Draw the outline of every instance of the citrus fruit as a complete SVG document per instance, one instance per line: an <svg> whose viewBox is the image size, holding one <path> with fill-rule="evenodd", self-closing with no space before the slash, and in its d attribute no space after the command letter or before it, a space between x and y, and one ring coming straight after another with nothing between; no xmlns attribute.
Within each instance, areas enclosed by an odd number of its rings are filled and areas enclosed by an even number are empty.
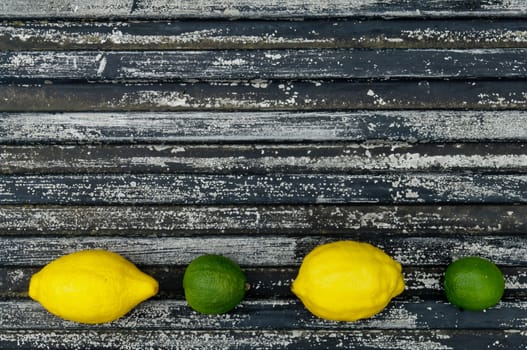
<svg viewBox="0 0 527 350"><path fill-rule="evenodd" d="M132 263L116 253L103 250L85 250L63 256L49 263L31 278L29 288L29 296L40 303L51 313L67 320L91 324L109 322L121 317L142 301L156 294L158 290L158 284L156 280L141 271Z"/></svg>
<svg viewBox="0 0 527 350"><path fill-rule="evenodd" d="M183 286L186 300L192 309L204 314L221 314L232 310L243 298L245 294L246 282L246 276L237 263L228 258L218 255L203 255L193 260L188 266L185 271L183 279Z"/></svg>
<svg viewBox="0 0 527 350"><path fill-rule="evenodd" d="M499 268L489 260L479 257L464 257L452 263L447 267L444 277L444 285L446 296L450 303L463 309L476 311L480 311L495 305L499 302L504 292L505 284L503 275Z"/></svg>
<svg viewBox="0 0 527 350"><path fill-rule="evenodd" d="M383 310L388 304L392 298L402 293L405 287L401 264L393 259L380 249L368 243L352 241L339 241L321 245L311 251L303 260L298 275L292 285L292 290L299 298L310 312L321 318L340 321L354 321L372 316Z"/></svg>

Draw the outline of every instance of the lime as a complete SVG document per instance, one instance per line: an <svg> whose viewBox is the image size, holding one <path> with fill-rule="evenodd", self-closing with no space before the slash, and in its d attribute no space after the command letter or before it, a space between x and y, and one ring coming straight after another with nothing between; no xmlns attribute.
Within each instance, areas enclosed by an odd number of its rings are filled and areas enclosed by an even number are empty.
<svg viewBox="0 0 527 350"><path fill-rule="evenodd" d="M467 310L480 311L493 306L497 304L503 295L505 284L503 274L495 264L486 259L478 257L464 257L452 263L447 267L444 278L444 286L447 298L451 304Z"/></svg>
<svg viewBox="0 0 527 350"><path fill-rule="evenodd" d="M237 263L228 258L218 255L203 255L193 260L186 269L183 278L183 286L187 302L190 306L194 310L204 314L221 314L232 310L243 298L245 294L246 284L246 276Z"/></svg>
<svg viewBox="0 0 527 350"><path fill-rule="evenodd" d="M292 291L303 303L310 312L321 318L342 321L354 321L372 316L380 312L388 305L392 298L403 292L405 287L401 264L393 259L380 249L368 243L352 241L339 241L321 245L311 251L303 260L297 277L292 285Z"/></svg>

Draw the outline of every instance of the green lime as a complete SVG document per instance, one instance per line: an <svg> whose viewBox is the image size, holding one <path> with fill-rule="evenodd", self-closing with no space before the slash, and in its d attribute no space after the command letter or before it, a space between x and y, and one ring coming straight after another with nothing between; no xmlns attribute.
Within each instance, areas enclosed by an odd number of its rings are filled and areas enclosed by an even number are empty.
<svg viewBox="0 0 527 350"><path fill-rule="evenodd" d="M245 274L235 262L225 257L217 255L203 255L193 260L186 269L183 278L183 286L186 300L192 309L204 314L221 314L232 310L243 298L245 294L246 282Z"/></svg>
<svg viewBox="0 0 527 350"><path fill-rule="evenodd" d="M463 309L469 310L480 311L493 306L497 304L503 295L505 284L503 275L499 268L493 263L486 259L478 257L464 257L452 263L447 267L444 278L444 286L447 298L450 303Z"/></svg>

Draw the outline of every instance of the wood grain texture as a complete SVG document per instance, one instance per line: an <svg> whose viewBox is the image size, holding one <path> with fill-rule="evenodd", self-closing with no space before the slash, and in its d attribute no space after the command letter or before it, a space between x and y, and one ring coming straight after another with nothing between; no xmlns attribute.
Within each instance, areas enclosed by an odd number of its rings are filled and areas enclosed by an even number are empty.
<svg viewBox="0 0 527 350"><path fill-rule="evenodd" d="M159 145L155 144L126 146L122 145L98 145L74 146L68 145L4 146L0 145L0 172L5 174L96 173L200 173L241 174L292 173L356 173L373 171L378 172L430 171L517 172L527 172L527 144L519 143L487 143L429 144L383 143L374 143L268 145L264 144L238 145Z"/></svg>
<svg viewBox="0 0 527 350"><path fill-rule="evenodd" d="M340 239L354 239L353 235L345 235L334 237L312 235L308 236L249 236L245 237L225 235L221 237L212 236L192 237L160 237L154 239L150 237L76 237L72 239L61 237L7 237L0 240L0 248L6 253L0 259L0 265L9 266L42 266L62 255L79 250L100 248L117 252L139 265L159 266L164 265L185 265L199 255L209 253L224 255L233 259L243 266L288 266L300 264L304 256L317 245ZM516 236L501 236L431 237L409 236L405 235L400 237L373 237L367 241L383 249L404 265L419 265L428 266L449 264L452 260L463 256L474 255L486 257L499 265L526 266L527 239Z"/></svg>
<svg viewBox="0 0 527 350"><path fill-rule="evenodd" d="M115 0L111 1L95 0L88 3L80 0L4 0L0 5L0 12L4 17L25 18L31 17L44 18L106 18L110 17L127 18L150 18L155 19L168 18L293 18L366 16L401 17L465 17L469 16L476 17L492 16L523 17L527 14L527 5L521 0L494 1L488 0L465 1L461 0L431 0L424 2L416 0L386 0L382 2L374 0L333 0L321 2L315 0L282 2L277 0L230 0L219 3L210 0L197 2L186 0L177 1L163 0Z"/></svg>
<svg viewBox="0 0 527 350"><path fill-rule="evenodd" d="M527 4L522 0L386 0L330 0L326 1L228 0L222 2L155 0L3 0L0 6L0 161L0 349L418 349L527 349L527 126ZM122 254L160 282L160 293L114 323L92 326L71 323L52 316L26 295L30 277L49 261L72 251L104 248ZM319 244L344 239L371 242L402 263L407 289L375 317L355 323L330 322L313 317L289 289L306 254ZM246 272L250 287L242 304L227 315L205 316L192 312L185 302L181 279L188 262L205 253L221 254L236 260ZM461 311L446 302L442 281L446 266L457 258L473 255L486 257L500 266L507 286L501 303L482 313Z"/></svg>
<svg viewBox="0 0 527 350"><path fill-rule="evenodd" d="M291 284L298 273L298 266L282 267L250 267L244 266L243 269L246 275L250 288L243 299L255 303L269 301L290 300L292 296L291 291ZM397 300L414 302L428 301L444 301L443 277L446 266L414 266L404 265L403 270L406 286L405 292L399 296ZM159 303L167 300L180 302L184 300L184 294L182 283L185 266L174 265L158 266L141 266L141 270L154 277L159 283L160 289L155 298ZM27 294L30 277L41 268L35 267L1 267L0 272L0 298L13 303L20 301L28 296ZM523 300L527 297L527 267L509 266L500 265L500 269L503 273L505 278L505 292L502 300L510 303ZM12 317L9 312L5 317Z"/></svg>
<svg viewBox="0 0 527 350"><path fill-rule="evenodd" d="M210 348L233 349L307 349L328 350L342 348L349 349L358 348L370 350L379 349L405 350L409 349L432 350L447 350L458 349L459 344L470 344L476 348L494 348L498 346L507 349L525 350L527 336L524 331L512 330L384 330L354 330L346 331L324 330L319 331L305 330L296 330L286 331L276 330L260 331L256 330L242 331L231 330L223 331L202 331L198 330L188 331L158 330L93 330L65 331L61 330L39 331L0 331L0 346L5 349L35 349L42 345L51 346L55 349L133 349L139 347L147 347L151 349L199 349Z"/></svg>
<svg viewBox="0 0 527 350"><path fill-rule="evenodd" d="M294 174L246 175L174 175L168 174L164 175L94 175L0 176L0 200L5 204L293 204L374 203L527 203L527 174L500 175L482 174L419 174L405 173L401 174L369 175Z"/></svg>
<svg viewBox="0 0 527 350"><path fill-rule="evenodd" d="M287 21L283 20L265 21L133 21L89 22L67 21L17 21L0 23L0 49L5 50L120 50L233 49L339 48L455 48L459 49L504 48L527 48L527 25L522 21L506 19L500 20L436 20L432 21L412 20L387 21L383 20L328 20Z"/></svg>
<svg viewBox="0 0 527 350"><path fill-rule="evenodd" d="M260 331L272 329L289 330L330 330L343 331L359 329L392 330L402 330L407 329L418 330L443 329L447 330L453 327L452 320L457 319L456 326L463 329L498 329L506 330L523 326L527 320L527 302L504 302L484 313L464 312L445 302L417 300L413 301L400 301L396 299L381 313L372 318L358 322L338 323L319 319L310 314L299 301L289 300L272 300L245 301L232 312L227 315L205 317L191 310L185 301L166 300L162 301L146 301L125 317L110 324L89 327L93 329L109 329L113 331L135 329L161 330L165 329L178 330L251 330L256 329ZM54 329L73 330L86 328L88 326L62 320L50 314L34 301L25 301L11 302L0 302L0 330L21 330ZM279 311L281 317L272 316Z"/></svg>
<svg viewBox="0 0 527 350"><path fill-rule="evenodd" d="M60 80L128 81L147 80L159 81L192 79L203 80L295 79L408 79L453 78L457 79L478 78L486 79L505 78L523 79L527 77L527 49L497 49L457 50L445 49L369 50L337 49L255 50L162 51L122 52L118 51L100 52L89 51L59 52L26 51L16 52L0 52L0 80L37 80L41 79Z"/></svg>
<svg viewBox="0 0 527 350"><path fill-rule="evenodd" d="M48 80L40 84L0 84L0 110L17 112L46 111L57 112L86 111L128 111L159 112L183 110L217 111L222 110L292 110L296 111L317 110L351 110L356 109L379 110L425 110L436 109L508 110L524 110L527 105L527 86L523 80L492 80L446 81L442 80L398 81L348 81L344 80L328 81L277 81L258 79L249 81L198 82L194 81L168 84L95 84L55 84ZM440 124L435 128L437 133L454 132L458 130ZM495 137L499 139L502 130L510 125L508 120L490 129L498 128ZM514 126L524 132L524 126ZM467 115L473 115L474 111L467 111Z"/></svg>
<svg viewBox="0 0 527 350"><path fill-rule="evenodd" d="M357 141L379 140L411 142L502 141L527 142L527 111L453 111L429 110L425 111L343 111L326 112L214 112L210 111L166 113L62 113L58 114L44 113L0 113L0 143L128 143L140 142L144 143L207 142L254 142Z"/></svg>
<svg viewBox="0 0 527 350"><path fill-rule="evenodd" d="M420 205L398 206L366 205L309 205L253 206L249 205L195 206L92 206L12 206L3 204L0 208L0 235L37 236L65 236L72 237L81 235L104 236L145 236L224 235L325 235L329 236L352 235L357 238L388 237L394 235L433 235L442 236L465 235L521 235L527 231L527 205Z"/></svg>

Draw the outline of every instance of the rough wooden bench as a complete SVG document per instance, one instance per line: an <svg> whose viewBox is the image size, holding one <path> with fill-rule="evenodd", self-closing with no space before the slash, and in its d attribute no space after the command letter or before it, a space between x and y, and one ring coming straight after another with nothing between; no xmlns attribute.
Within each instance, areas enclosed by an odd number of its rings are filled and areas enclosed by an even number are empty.
<svg viewBox="0 0 527 350"><path fill-rule="evenodd" d="M363 0L293 1L257 0L202 1L134 0L1 0L0 7L0 154L0 349L336 349L527 349L527 20L527 5L523 0L491 1L432 0L428 1ZM311 316L289 290L304 255L316 245L339 239L358 239L379 245L403 264L408 289L376 317L354 323L327 322ZM60 320L26 297L29 277L49 261L63 254L87 248L106 248L123 254L160 281L160 295L140 305L124 318L110 324L86 326ZM241 263L252 286L243 303L233 312L219 316L203 316L191 311L184 301L181 284L184 268L197 254L221 253ZM480 313L460 311L445 301L441 278L447 263L466 254L484 256L496 262L506 275L506 292L499 306Z"/></svg>

